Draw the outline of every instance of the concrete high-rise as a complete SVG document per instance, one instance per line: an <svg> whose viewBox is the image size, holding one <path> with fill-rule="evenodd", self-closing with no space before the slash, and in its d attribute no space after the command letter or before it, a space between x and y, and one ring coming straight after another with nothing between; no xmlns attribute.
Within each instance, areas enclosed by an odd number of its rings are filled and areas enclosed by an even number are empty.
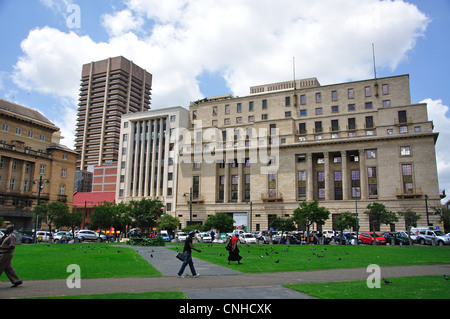
<svg viewBox="0 0 450 319"><path fill-rule="evenodd" d="M120 56L83 65L80 92L77 126L76 131L75 149L79 154L77 161L77 170L90 170L94 167L118 162L121 116L126 114L145 111L150 109L152 78L150 73L123 57Z"/></svg>

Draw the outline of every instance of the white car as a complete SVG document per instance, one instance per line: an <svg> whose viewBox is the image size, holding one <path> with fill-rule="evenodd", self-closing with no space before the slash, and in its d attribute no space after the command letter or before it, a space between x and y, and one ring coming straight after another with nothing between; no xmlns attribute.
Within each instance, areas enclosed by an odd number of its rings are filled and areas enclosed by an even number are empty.
<svg viewBox="0 0 450 319"><path fill-rule="evenodd" d="M201 233L197 234L197 238L199 242L206 243L210 243L212 242L212 238L210 234L211 233L203 232L205 233Z"/></svg>
<svg viewBox="0 0 450 319"><path fill-rule="evenodd" d="M50 232L46 231L37 231L36 236L36 240L39 242L49 242L50 238L52 238L52 236Z"/></svg>
<svg viewBox="0 0 450 319"><path fill-rule="evenodd" d="M326 237L332 239L334 238L334 231L330 230L324 230L322 233L324 237Z"/></svg>
<svg viewBox="0 0 450 319"><path fill-rule="evenodd" d="M239 239L240 243L247 244L256 244L256 239L254 235L250 233L242 233L241 235L240 233Z"/></svg>
<svg viewBox="0 0 450 319"><path fill-rule="evenodd" d="M187 234L183 232L179 232L178 234L177 232L176 239L179 242L185 242L188 235Z"/></svg>

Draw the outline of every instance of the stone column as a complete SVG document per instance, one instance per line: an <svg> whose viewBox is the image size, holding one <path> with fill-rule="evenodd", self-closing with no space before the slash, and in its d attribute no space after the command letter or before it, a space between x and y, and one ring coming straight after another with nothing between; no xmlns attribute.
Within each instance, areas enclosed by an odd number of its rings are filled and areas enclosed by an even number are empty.
<svg viewBox="0 0 450 319"><path fill-rule="evenodd" d="M367 170L365 164L365 152L362 148L362 150L359 150L360 174L360 181L361 195L361 199L367 199L368 197L368 187L367 174Z"/></svg>
<svg viewBox="0 0 450 319"><path fill-rule="evenodd" d="M348 200L349 198L349 177L347 163L347 152L345 151L341 151L342 167L342 184L343 200Z"/></svg>
<svg viewBox="0 0 450 319"><path fill-rule="evenodd" d="M324 163L325 183L325 200L329 201L331 198L331 192L330 171L329 156L329 152L324 152Z"/></svg>
<svg viewBox="0 0 450 319"><path fill-rule="evenodd" d="M313 172L313 166L312 153L308 153L306 156L307 160L307 172L306 176L307 180L307 201L312 201L313 199L314 190L313 189L313 177L314 179Z"/></svg>

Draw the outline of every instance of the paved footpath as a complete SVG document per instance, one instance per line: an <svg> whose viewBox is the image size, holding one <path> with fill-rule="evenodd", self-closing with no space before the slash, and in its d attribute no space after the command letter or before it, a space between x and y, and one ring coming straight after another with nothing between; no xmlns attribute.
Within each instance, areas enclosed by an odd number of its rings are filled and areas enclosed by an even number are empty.
<svg viewBox="0 0 450 319"><path fill-rule="evenodd" d="M242 298L251 299L310 299L311 297L280 286L286 284L337 281L354 280L367 280L368 274L365 268L273 273L265 274L245 274L219 266L194 258L194 264L200 275L197 279L190 276L179 279L176 275L181 265L176 259L173 251L163 247L133 247L143 258L147 260L158 270L162 273L163 277L115 278L93 279L81 279L81 289L67 287L66 280L52 280L24 281L23 285L16 288L10 288L10 284L6 282L0 282L0 299L53 296L62 296L127 292L168 291L182 291L189 299L238 299ZM384 267L381 270L383 277L390 278L409 276L436 275L450 274L450 264L448 265L439 265ZM189 274L189 266L186 270Z"/></svg>

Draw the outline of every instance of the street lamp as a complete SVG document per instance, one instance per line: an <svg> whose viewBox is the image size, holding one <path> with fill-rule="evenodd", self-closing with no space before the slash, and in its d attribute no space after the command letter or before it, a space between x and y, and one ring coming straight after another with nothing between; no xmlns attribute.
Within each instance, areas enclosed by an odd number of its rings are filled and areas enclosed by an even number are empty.
<svg viewBox="0 0 450 319"><path fill-rule="evenodd" d="M427 226L430 226L429 219L428 204L428 197L429 199L428 195L425 195L425 199L426 211L427 222Z"/></svg>
<svg viewBox="0 0 450 319"><path fill-rule="evenodd" d="M252 201L248 202L246 202L246 204L250 204L250 209L249 224L249 232L252 232Z"/></svg>
<svg viewBox="0 0 450 319"><path fill-rule="evenodd" d="M38 181L38 189L37 206L41 205L40 204L40 198L41 192L43 188L43 183L49 184L50 182L51 181L47 179L43 179L43 178L41 175L40 178L32 182L34 186ZM37 234L38 222L39 218L37 212L36 214L36 221L34 235L34 241L36 244L37 240Z"/></svg>
<svg viewBox="0 0 450 319"><path fill-rule="evenodd" d="M190 188L190 192L188 193L184 193L183 196L186 197L188 196L189 193L189 203L190 217L189 224L192 225L192 205L193 195L192 188Z"/></svg>

